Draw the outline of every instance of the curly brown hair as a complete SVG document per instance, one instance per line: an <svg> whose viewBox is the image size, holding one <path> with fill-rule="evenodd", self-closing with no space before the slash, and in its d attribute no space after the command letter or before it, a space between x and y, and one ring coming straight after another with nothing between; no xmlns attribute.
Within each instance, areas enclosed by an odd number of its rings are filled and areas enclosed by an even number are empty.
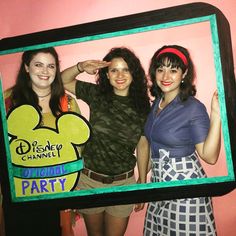
<svg viewBox="0 0 236 236"><path fill-rule="evenodd" d="M129 49L125 47L117 47L111 49L108 53L103 59L105 61L110 61L115 58L122 58L126 62L128 66L133 79L129 89L129 95L128 95L131 99L136 110L144 114L148 113L150 109L150 105L149 100L147 89L147 79L144 70L138 57L134 53L134 52ZM107 67L99 70L97 82L99 86L101 94L103 94L108 99L110 98L109 94L113 93L113 88L109 81L107 77L108 69Z"/></svg>

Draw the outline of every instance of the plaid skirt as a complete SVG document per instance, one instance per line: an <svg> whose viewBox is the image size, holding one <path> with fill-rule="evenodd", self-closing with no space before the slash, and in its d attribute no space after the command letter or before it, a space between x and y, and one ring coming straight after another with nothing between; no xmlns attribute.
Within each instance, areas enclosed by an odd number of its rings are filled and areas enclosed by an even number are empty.
<svg viewBox="0 0 236 236"><path fill-rule="evenodd" d="M201 197L197 198L176 199L166 201L150 202L148 206L145 219L144 230L144 235L147 236L216 236L215 222L214 219L211 198L207 197ZM197 156L195 153L189 156L177 158L169 158L169 153L163 149L159 149L159 159L153 159L151 182L160 182L178 180L197 178L205 178L206 176Z"/></svg>

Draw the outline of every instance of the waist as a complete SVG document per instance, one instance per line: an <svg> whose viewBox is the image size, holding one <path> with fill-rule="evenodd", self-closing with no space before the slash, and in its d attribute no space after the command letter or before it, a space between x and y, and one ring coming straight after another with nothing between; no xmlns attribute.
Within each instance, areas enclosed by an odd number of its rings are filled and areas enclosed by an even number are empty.
<svg viewBox="0 0 236 236"><path fill-rule="evenodd" d="M115 181L123 180L132 177L134 175L134 171L133 169L127 172L117 175L109 176L111 175L105 175L98 173L86 168L84 168L81 172L90 178L96 181L101 182L105 184L110 184L114 182Z"/></svg>
<svg viewBox="0 0 236 236"><path fill-rule="evenodd" d="M162 150L164 150L165 154L164 155L168 155L169 158L179 158L192 155L195 151L194 149L187 149L189 150L185 149L186 150L180 149L172 149L168 148L168 149L160 149L152 154L152 158L154 159L158 159L162 157L163 155L163 154Z"/></svg>

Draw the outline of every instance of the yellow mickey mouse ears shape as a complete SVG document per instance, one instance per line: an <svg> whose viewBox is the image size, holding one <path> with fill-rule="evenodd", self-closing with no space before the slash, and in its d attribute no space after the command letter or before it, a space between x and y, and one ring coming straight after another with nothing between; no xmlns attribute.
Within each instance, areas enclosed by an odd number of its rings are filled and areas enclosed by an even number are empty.
<svg viewBox="0 0 236 236"><path fill-rule="evenodd" d="M28 130L32 130L37 127L40 123L41 119L40 113L32 106L28 105L23 105L19 107L18 107L9 113L8 118L8 130L9 134L17 133L21 132L28 132Z"/></svg>

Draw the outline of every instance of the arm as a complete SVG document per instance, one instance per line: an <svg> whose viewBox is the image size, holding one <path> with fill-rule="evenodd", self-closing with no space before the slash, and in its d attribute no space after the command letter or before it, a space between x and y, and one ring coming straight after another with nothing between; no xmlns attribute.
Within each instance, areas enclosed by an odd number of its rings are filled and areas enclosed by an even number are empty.
<svg viewBox="0 0 236 236"><path fill-rule="evenodd" d="M147 172L148 168L149 160L149 153L150 151L149 144L145 136L141 136L140 140L139 141L136 149L138 173L139 173L139 182L142 183L146 183Z"/></svg>
<svg viewBox="0 0 236 236"><path fill-rule="evenodd" d="M210 125L209 131L206 139L205 142L197 144L196 149L199 155L203 160L209 164L214 164L217 162L220 150L221 144L221 123L219 105L218 99L218 95L217 90L213 95L211 104Z"/></svg>
<svg viewBox="0 0 236 236"><path fill-rule="evenodd" d="M151 153L149 154L149 161L148 161L147 175L150 171L152 169ZM150 151L151 152L151 151Z"/></svg>
<svg viewBox="0 0 236 236"><path fill-rule="evenodd" d="M139 175L138 182L141 183L146 183L147 172L148 168L149 160L149 150L150 152L149 144L145 136L141 136L141 137L137 146L136 150L138 171ZM144 203L140 203L135 205L134 211L137 212L143 209L144 207Z"/></svg>
<svg viewBox="0 0 236 236"><path fill-rule="evenodd" d="M96 60L88 60L86 61L80 62L75 65L68 68L63 71L62 70L61 77L62 75L62 80L65 89L75 95L76 76L77 76L81 73L85 72L92 75L95 74L96 74L97 70L101 69L102 68L107 67L110 63L108 62Z"/></svg>

